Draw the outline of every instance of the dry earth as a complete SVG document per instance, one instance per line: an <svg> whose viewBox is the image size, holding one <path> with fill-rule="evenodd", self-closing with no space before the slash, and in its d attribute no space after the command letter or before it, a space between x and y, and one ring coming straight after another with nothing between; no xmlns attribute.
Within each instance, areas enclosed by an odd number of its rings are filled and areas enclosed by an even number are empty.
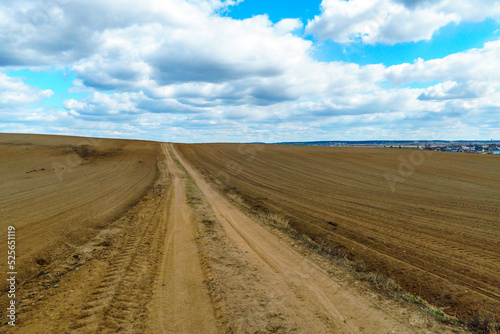
<svg viewBox="0 0 500 334"><path fill-rule="evenodd" d="M317 258L307 249L276 230L270 229L226 198L181 155L174 145L134 141L102 140L82 149L83 138L2 135L2 181L11 182L9 187L2 187L2 208L10 220L2 220L2 228L15 224L18 248L32 250L22 254L18 265L29 267L18 281L16 327L7 326L4 315L0 324L0 332L19 333L359 333L460 333L462 328L442 324L433 317L410 306L405 307L350 280L341 268ZM60 179L49 172L54 160L72 169ZM76 164L68 165L65 155L84 155ZM0 298L3 315L7 298L3 289ZM25 174L33 177L25 181Z"/></svg>
<svg viewBox="0 0 500 334"><path fill-rule="evenodd" d="M500 158L493 156L433 152L429 154L412 150L363 148L335 148L268 145L208 144L194 145L179 144L178 148L188 161L231 196L241 197L251 210L278 213L288 218L294 229L309 236L324 250L345 256L373 271L393 278L408 291L427 300L451 315L467 321L476 317L492 319L500 314ZM399 182L392 184L386 180L387 172L397 176ZM402 166L399 174L401 159L412 162L410 168Z"/></svg>
<svg viewBox="0 0 500 334"><path fill-rule="evenodd" d="M68 137L0 134L0 230L0 252L5 255L7 250L6 234L7 226L15 225L18 245L17 250L19 269L18 279L22 281L61 253L66 253L87 240L105 223L120 216L143 195L156 177L157 144L149 142ZM0 271L5 272L7 261L0 261ZM2 289L5 283L2 279Z"/></svg>

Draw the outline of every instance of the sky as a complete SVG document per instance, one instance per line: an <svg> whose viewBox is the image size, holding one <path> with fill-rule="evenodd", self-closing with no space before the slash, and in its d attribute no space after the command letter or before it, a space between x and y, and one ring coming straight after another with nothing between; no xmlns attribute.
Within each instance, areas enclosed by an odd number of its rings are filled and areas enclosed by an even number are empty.
<svg viewBox="0 0 500 334"><path fill-rule="evenodd" d="M321 1L203 0L8 0L0 2L0 132L53 134L140 139L181 142L268 142L334 140L500 140L500 0L325 0Z"/></svg>

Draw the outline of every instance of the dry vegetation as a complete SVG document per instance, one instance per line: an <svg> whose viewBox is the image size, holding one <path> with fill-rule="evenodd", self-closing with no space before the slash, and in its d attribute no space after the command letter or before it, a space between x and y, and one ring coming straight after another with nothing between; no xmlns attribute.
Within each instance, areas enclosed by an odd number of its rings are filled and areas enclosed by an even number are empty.
<svg viewBox="0 0 500 334"><path fill-rule="evenodd" d="M391 288L391 279L405 290L416 304L422 299L437 307L433 312L438 315L443 311L480 330L488 330L498 326L498 315L500 311L500 225L498 219L500 197L499 158L491 156L439 153L426 156L425 161L417 166L414 173L397 185L396 191L392 192L384 175L388 171L397 171L401 157L408 159L412 150L357 148L332 148L248 145L243 147L236 144L207 144L203 145L177 145L183 155L214 183L221 185L233 200L247 206L251 211L272 217L275 213L286 219L299 236L305 235L327 252L347 257L366 278L382 289Z"/></svg>

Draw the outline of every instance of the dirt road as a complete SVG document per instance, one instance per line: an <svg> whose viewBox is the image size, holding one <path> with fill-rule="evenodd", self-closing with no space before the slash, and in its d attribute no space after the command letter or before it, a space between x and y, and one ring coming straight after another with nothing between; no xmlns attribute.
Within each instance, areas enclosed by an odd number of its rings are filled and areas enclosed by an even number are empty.
<svg viewBox="0 0 500 334"><path fill-rule="evenodd" d="M291 227L300 234L305 234L329 252L348 255L351 260L362 263L365 268L396 280L405 290L432 303L448 314L469 322L476 317L498 317L500 310L500 230L499 218L500 197L499 158L490 155L437 152L425 153L415 150L350 147L309 147L278 145L210 144L177 144L177 148L187 161L212 182L221 185L227 194L240 196L252 211L273 212L289 219ZM412 170L399 180L392 191L385 173L401 175L404 165ZM417 163L408 167L409 160Z"/></svg>
<svg viewBox="0 0 500 334"><path fill-rule="evenodd" d="M168 195L169 199L168 220L164 253L161 263L159 279L155 292L154 301L157 314L157 323L151 325L151 332L162 333L219 333L207 287L204 283L205 277L201 266L196 239L196 231L190 208L186 202L185 175L174 163L166 145L163 145L166 163L172 185Z"/></svg>
<svg viewBox="0 0 500 334"><path fill-rule="evenodd" d="M282 301L280 308L282 313L287 315L287 320L283 323L290 323L288 330L301 333L412 333L413 329L389 314L378 308L368 299L345 289L314 263L297 252L240 210L218 192L172 148L175 155L196 183L213 209L217 220L221 223L228 238L246 255L247 259L258 271L262 281L266 282L269 294L273 297Z"/></svg>
<svg viewBox="0 0 500 334"><path fill-rule="evenodd" d="M108 333L115 332L140 333L219 333L201 265L196 242L196 231L186 199L184 177L164 147L158 163L159 177L150 191L122 217L102 229L97 236L78 248L71 254L55 259L35 277L23 285L19 293L18 324L14 329L4 324L0 328L0 332L45 333Z"/></svg>
<svg viewBox="0 0 500 334"><path fill-rule="evenodd" d="M338 281L305 256L241 211L231 202L221 195L168 144L160 144L160 155L157 164L159 176L145 196L117 220L109 222L90 240L69 254L62 254L19 288L17 327L11 328L4 323L0 324L0 332L17 333L305 333L443 333L450 332L431 318L393 304L374 294L362 294L345 282ZM205 206L214 219L200 221L193 201ZM197 184L199 195L193 195L185 184ZM208 224L210 231L200 228L201 224Z"/></svg>

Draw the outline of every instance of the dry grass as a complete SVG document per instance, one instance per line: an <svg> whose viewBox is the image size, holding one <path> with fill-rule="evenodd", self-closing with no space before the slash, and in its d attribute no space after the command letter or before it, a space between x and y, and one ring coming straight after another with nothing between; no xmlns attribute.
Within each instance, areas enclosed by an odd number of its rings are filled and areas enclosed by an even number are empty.
<svg viewBox="0 0 500 334"><path fill-rule="evenodd" d="M230 192L231 193L227 193L227 197L232 201L237 204L241 207L248 209L250 208L239 194Z"/></svg>
<svg viewBox="0 0 500 334"><path fill-rule="evenodd" d="M271 226L283 230L288 230L290 229L289 220L281 215L276 213L266 213L261 211L258 214L259 219L266 224Z"/></svg>
<svg viewBox="0 0 500 334"><path fill-rule="evenodd" d="M260 221L266 225L285 231L291 231L290 221L285 217L277 213L272 212L268 212L257 210L252 209L250 205L246 203L242 196L232 191L226 191L225 193L228 198L234 203L238 206L243 209L247 212L251 214Z"/></svg>
<svg viewBox="0 0 500 334"><path fill-rule="evenodd" d="M300 233L291 227L289 220L285 217L277 213L260 211L255 209L245 202L242 196L232 191L226 191L225 194L229 199L264 224L283 231L298 243L328 259L346 270L353 279L367 283L372 289L389 297L397 301L406 306L414 305L428 315L437 319L445 324L463 326L477 333L498 333L498 325L490 319L476 316L472 322L467 322L447 316L441 311L432 306L419 297L406 292L395 280L380 273L367 270L365 265L360 261L355 261L351 260L351 255L344 247L332 246L327 246L323 243L318 243L304 233Z"/></svg>
<svg viewBox="0 0 500 334"><path fill-rule="evenodd" d="M473 318L465 323L466 328L474 332L483 334L489 334L500 333L500 324L496 320L491 317L476 314Z"/></svg>

